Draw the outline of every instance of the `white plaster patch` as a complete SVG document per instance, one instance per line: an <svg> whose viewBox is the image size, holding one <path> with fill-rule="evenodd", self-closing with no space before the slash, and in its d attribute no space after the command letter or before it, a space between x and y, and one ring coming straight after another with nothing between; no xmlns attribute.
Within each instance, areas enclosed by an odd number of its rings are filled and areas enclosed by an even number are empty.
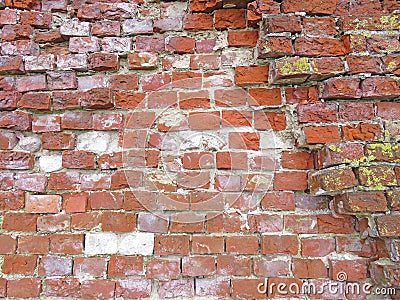
<svg viewBox="0 0 400 300"><path fill-rule="evenodd" d="M47 172L54 172L62 169L62 155L60 154L56 154L52 155L44 155L39 158L39 166L42 171Z"/></svg>

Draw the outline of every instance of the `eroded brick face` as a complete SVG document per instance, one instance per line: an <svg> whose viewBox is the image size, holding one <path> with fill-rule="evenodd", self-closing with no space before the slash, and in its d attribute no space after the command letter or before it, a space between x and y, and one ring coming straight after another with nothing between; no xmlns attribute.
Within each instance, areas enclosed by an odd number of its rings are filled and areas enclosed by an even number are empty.
<svg viewBox="0 0 400 300"><path fill-rule="evenodd" d="M281 293L275 286L314 284L318 289L307 296L320 299L366 299L364 294L328 290L327 285L346 279L354 284L400 289L400 102L400 3L393 0L282 0L186 0L182 1L122 0L88 1L69 0L7 0L0 3L1 52L0 57L0 298L150 299L167 298L202 298L250 299L306 296L298 292Z"/></svg>

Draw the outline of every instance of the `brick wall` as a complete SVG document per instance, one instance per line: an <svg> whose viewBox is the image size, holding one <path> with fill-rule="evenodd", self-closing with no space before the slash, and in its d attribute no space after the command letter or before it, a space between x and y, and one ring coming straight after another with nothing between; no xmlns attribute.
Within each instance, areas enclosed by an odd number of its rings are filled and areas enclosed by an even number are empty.
<svg viewBox="0 0 400 300"><path fill-rule="evenodd" d="M142 1L108 0L2 0L0 14L1 37L0 76L0 266L0 297L21 298L52 296L88 299L137 298L212 297L246 299L286 296L272 289L260 294L256 287L267 278L269 286L281 283L325 287L323 293L311 293L311 297L327 299L364 299L366 295L343 291L333 292L325 288L345 276L346 281L378 287L399 288L400 232L400 88L399 84L400 64L400 3L395 0L242 1L238 0Z"/></svg>

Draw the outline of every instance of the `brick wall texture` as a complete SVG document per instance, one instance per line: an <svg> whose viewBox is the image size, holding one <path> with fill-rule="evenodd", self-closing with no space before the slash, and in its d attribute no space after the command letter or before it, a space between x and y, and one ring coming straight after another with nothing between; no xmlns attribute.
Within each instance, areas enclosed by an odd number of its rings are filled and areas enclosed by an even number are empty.
<svg viewBox="0 0 400 300"><path fill-rule="evenodd" d="M369 296L366 291L330 290L326 286L339 282L393 289L400 288L400 41L400 2L395 0L189 0L0 0L0 297L20 298L136 299L140 298L219 299L249 299L281 297L331 299L396 299L400 296ZM270 287L280 283L302 285L313 284L323 291L310 293L291 291L287 295Z"/></svg>

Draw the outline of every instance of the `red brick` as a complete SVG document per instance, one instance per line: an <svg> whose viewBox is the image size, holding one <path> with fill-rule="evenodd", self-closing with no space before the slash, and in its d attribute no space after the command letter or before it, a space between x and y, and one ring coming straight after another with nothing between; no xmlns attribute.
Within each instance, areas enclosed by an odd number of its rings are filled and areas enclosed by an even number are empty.
<svg viewBox="0 0 400 300"><path fill-rule="evenodd" d="M134 213L126 212L128 213L122 212L104 212L102 216L102 227L103 231L124 232L130 232L134 230L135 228L136 220L136 216Z"/></svg>
<svg viewBox="0 0 400 300"><path fill-rule="evenodd" d="M249 100L249 105L260 106L272 106L270 107L280 106L282 103L281 92L279 88L274 88L270 89L264 88L251 88L253 89L249 89L249 97L248 102Z"/></svg>
<svg viewBox="0 0 400 300"><path fill-rule="evenodd" d="M214 95L215 101L217 106L230 106L228 107L237 106L241 106L246 104L246 92L244 89L240 88L235 88L237 89L219 89L215 90Z"/></svg>
<svg viewBox="0 0 400 300"><path fill-rule="evenodd" d="M35 116L32 122L32 131L35 132L42 133L44 132L61 131L61 118L60 116L50 115L43 115L41 116Z"/></svg>
<svg viewBox="0 0 400 300"><path fill-rule="evenodd" d="M195 0L191 0L190 3L190 9L194 12L210 12L214 10L222 7L222 1L220 0L205 1Z"/></svg>
<svg viewBox="0 0 400 300"><path fill-rule="evenodd" d="M351 281L364 280L367 275L367 259L357 259L349 261L345 260L338 260L330 259L330 265L331 277L333 280L337 280L340 272L345 272L347 276L346 280Z"/></svg>
<svg viewBox="0 0 400 300"><path fill-rule="evenodd" d="M168 220L150 213L139 213L138 218L138 229L141 231L157 232L164 233L168 231Z"/></svg>
<svg viewBox="0 0 400 300"><path fill-rule="evenodd" d="M235 80L236 84L241 85L247 85L261 83L268 83L268 77L269 67L267 66L257 66L254 65L250 66L240 66L236 67L235 78Z"/></svg>
<svg viewBox="0 0 400 300"><path fill-rule="evenodd" d="M361 86L362 92L364 98L383 99L390 99L396 97L400 95L400 90L399 83L395 79L388 77L370 77L362 81Z"/></svg>
<svg viewBox="0 0 400 300"><path fill-rule="evenodd" d="M194 279L192 278L182 278L184 279L180 279L165 281L160 281L159 284L159 288L158 292L160 297L163 298L170 298L182 296L183 297L189 297L189 298L194 296Z"/></svg>
<svg viewBox="0 0 400 300"><path fill-rule="evenodd" d="M243 152L217 152L216 156L217 168L220 169L242 169L246 170L248 165L247 160L247 154Z"/></svg>
<svg viewBox="0 0 400 300"><path fill-rule="evenodd" d="M48 182L48 189L51 190L75 190L77 189L80 182L79 173L77 172L59 172L55 173L51 173Z"/></svg>
<svg viewBox="0 0 400 300"><path fill-rule="evenodd" d="M94 71L115 71L119 70L119 59L117 54L103 53L93 53L95 54L90 54L88 58L89 60L89 69L93 70Z"/></svg>
<svg viewBox="0 0 400 300"><path fill-rule="evenodd" d="M249 214L248 216L248 220L251 232L279 232L283 230L283 218L280 216L276 214L266 215L268 214Z"/></svg>
<svg viewBox="0 0 400 300"><path fill-rule="evenodd" d="M266 282L262 279L233 279L232 282L232 297L235 299L262 299L266 297L265 293L259 293L258 288L260 285L265 283Z"/></svg>
<svg viewBox="0 0 400 300"><path fill-rule="evenodd" d="M325 265L323 261L320 259L311 259L297 258L293 258L292 262L293 266L293 273L295 277L300 278L324 278L328 277L328 269Z"/></svg>
<svg viewBox="0 0 400 300"><path fill-rule="evenodd" d="M11 9L7 10L2 10L0 13L0 24L4 25L11 24L16 24L17 22L17 10L14 10Z"/></svg>
<svg viewBox="0 0 400 300"><path fill-rule="evenodd" d="M168 255L175 254L188 255L189 251L189 235L156 235L155 239L155 243L154 250L155 255Z"/></svg>
<svg viewBox="0 0 400 300"><path fill-rule="evenodd" d="M245 31L229 31L228 34L228 46L233 47L249 46L253 47L256 46L258 38L258 31L252 30L247 30Z"/></svg>
<svg viewBox="0 0 400 300"><path fill-rule="evenodd" d="M332 142L336 142L340 141L340 136L339 131L337 126L329 125L327 126L308 126L303 128L304 134L305 134L307 143L313 144L324 143Z"/></svg>
<svg viewBox="0 0 400 300"><path fill-rule="evenodd" d="M3 29L1 35L3 41L12 41L25 39L29 39L29 37L33 34L33 30L30 26L25 24L23 25L17 24L19 25L7 25L3 26ZM25 60L26 64L26 70L30 69L29 68L29 56L27 56Z"/></svg>
<svg viewBox="0 0 400 300"><path fill-rule="evenodd" d="M0 94L0 108L5 109L12 109L17 108L17 104L21 96L19 93L8 91L1 91ZM14 89L13 85L11 88ZM3 88L6 89L6 87Z"/></svg>
<svg viewBox="0 0 400 300"><path fill-rule="evenodd" d="M52 253L69 254L79 254L83 252L83 245L84 235L82 234L54 234L50 236L50 250Z"/></svg>
<svg viewBox="0 0 400 300"><path fill-rule="evenodd" d="M338 2L337 0L331 1L324 0L320 1L314 0L306 2L300 2L293 0L284 0L282 4L282 12L286 13L293 12L298 12L303 11L310 14L324 14L329 15L334 13Z"/></svg>
<svg viewBox="0 0 400 300"><path fill-rule="evenodd" d="M343 137L344 139L349 141L358 140L373 140L377 139L380 135L380 133L382 130L379 124L360 123L356 125L350 125L342 126Z"/></svg>
<svg viewBox="0 0 400 300"><path fill-rule="evenodd" d="M71 275L72 273L72 258L67 257L55 256L47 256L41 258L38 272L39 276L64 276Z"/></svg>
<svg viewBox="0 0 400 300"><path fill-rule="evenodd" d="M24 72L23 61L21 56L14 56L16 57L8 56L1 56L0 59L0 72L11 72L19 74Z"/></svg>
<svg viewBox="0 0 400 300"><path fill-rule="evenodd" d="M202 84L202 74L198 72L194 72L189 71L185 72L173 72L172 75L172 86L174 87L187 89L191 89L200 88Z"/></svg>
<svg viewBox="0 0 400 300"><path fill-rule="evenodd" d="M301 18L297 16L275 16L271 17L267 17L265 20L264 27L265 25L265 31L268 33L293 32L292 33L300 32L302 31L301 22Z"/></svg>
<svg viewBox="0 0 400 300"><path fill-rule="evenodd" d="M240 230L241 222L240 217L236 214L229 214L225 213L221 214L215 213L208 213L207 216L207 228L208 232L239 232Z"/></svg>
<svg viewBox="0 0 400 300"><path fill-rule="evenodd" d="M194 55L190 57L190 65L191 69L193 69L197 70L203 68L203 70L218 70L220 67L220 57L217 55L213 55L202 54L198 55Z"/></svg>
<svg viewBox="0 0 400 300"><path fill-rule="evenodd" d="M302 20L303 30L307 35L314 36L335 36L337 32L336 28L336 20L332 17L322 18L324 17L314 17L312 18L305 18Z"/></svg>
<svg viewBox="0 0 400 300"><path fill-rule="evenodd" d="M40 254L47 254L49 251L49 237L47 236L20 236L18 239L18 251L19 253Z"/></svg>
<svg viewBox="0 0 400 300"><path fill-rule="evenodd" d="M370 166L360 167L358 170L358 174L359 180L362 185L371 186L397 186L396 179L396 175L394 170L392 166L383 165L381 166Z"/></svg>
<svg viewBox="0 0 400 300"><path fill-rule="evenodd" d="M167 260L165 259L157 259L153 258L147 262L146 271L146 278L154 278L167 280L179 278L180 274L180 260L172 259Z"/></svg>
<svg viewBox="0 0 400 300"><path fill-rule="evenodd" d="M399 230L399 225L398 227L399 221L399 215L387 215L385 216L379 216L376 218L376 222L379 234L383 237L397 237L400 235Z"/></svg>
<svg viewBox="0 0 400 300"><path fill-rule="evenodd" d="M157 52L161 52L165 50L165 37L163 36L160 37L156 36L148 36L150 37L144 36L138 36L136 39L135 50L139 52L147 52L152 51Z"/></svg>
<svg viewBox="0 0 400 300"><path fill-rule="evenodd" d="M192 253L195 254L216 254L224 251L224 238L221 236L195 236L195 234L192 238Z"/></svg>
<svg viewBox="0 0 400 300"><path fill-rule="evenodd" d="M377 105L378 109L377 114L380 117L384 119L395 120L400 119L400 103L392 102L379 102Z"/></svg>
<svg viewBox="0 0 400 300"><path fill-rule="evenodd" d="M80 296L80 283L78 278L55 278L53 279L47 279L45 280L46 286L46 296L65 297L72 297L76 298Z"/></svg>
<svg viewBox="0 0 400 300"><path fill-rule="evenodd" d="M258 236L230 236L226 238L226 252L232 254L258 254L259 248Z"/></svg>
<svg viewBox="0 0 400 300"><path fill-rule="evenodd" d="M5 256L4 257L4 261L2 265L2 272L5 274L14 274L33 275L36 267L37 261L37 256L9 255Z"/></svg>
<svg viewBox="0 0 400 300"><path fill-rule="evenodd" d="M67 150L62 152L62 163L64 168L85 169L91 169L95 168L95 160L96 154L91 152L81 150L77 151L73 150L74 151L69 151Z"/></svg>
<svg viewBox="0 0 400 300"><path fill-rule="evenodd" d="M30 94L25 94L19 99L18 103L18 107L23 108L33 109L40 110L50 110L50 94L48 93L28 93Z"/></svg>
<svg viewBox="0 0 400 300"><path fill-rule="evenodd" d="M40 279L34 278L18 278L16 279L8 279L7 282L7 296L13 298L20 298L39 297L41 290L41 283Z"/></svg>
<svg viewBox="0 0 400 300"><path fill-rule="evenodd" d="M281 190L303 190L307 189L307 174L306 172L284 171L285 172L280 172L275 174L274 177L274 189Z"/></svg>
<svg viewBox="0 0 400 300"><path fill-rule="evenodd" d="M246 27L246 10L240 9L230 9L228 10L216 10L214 14L215 20L215 28L218 29L238 28L242 28Z"/></svg>
<svg viewBox="0 0 400 300"><path fill-rule="evenodd" d="M151 292L152 288L152 284L151 280L141 279L134 279L129 278L127 279L120 279L116 284L116 290L115 292L117 297L136 298L145 298L150 297Z"/></svg>
<svg viewBox="0 0 400 300"><path fill-rule="evenodd" d="M153 91L161 89L165 89L169 87L171 80L171 76L167 73L154 73L156 74L146 75L142 77L142 87L143 91Z"/></svg>
<svg viewBox="0 0 400 300"><path fill-rule="evenodd" d="M372 35L368 37L366 37L366 42L367 48L370 53L377 53L390 54L393 52L397 52L400 48L400 43L396 36L382 35Z"/></svg>
<svg viewBox="0 0 400 300"><path fill-rule="evenodd" d="M215 274L216 270L216 263L214 258L210 256L191 256L189 257L183 257L182 260L182 275L185 276L209 276Z"/></svg>
<svg viewBox="0 0 400 300"><path fill-rule="evenodd" d="M273 235L270 234L266 235L262 235L262 254L289 254L296 255L298 252L298 239L297 235Z"/></svg>
<svg viewBox="0 0 400 300"><path fill-rule="evenodd" d="M69 231L70 229L70 219L71 219L70 215L62 214L57 214L55 215L43 215L38 217L37 222L37 231L40 232L46 232L46 233L50 232Z"/></svg>
<svg viewBox="0 0 400 300"><path fill-rule="evenodd" d="M102 279L97 279L99 280L86 280L81 283L81 297L85 299L89 299L93 300L101 298L108 299L114 298L115 285L114 281Z"/></svg>
<svg viewBox="0 0 400 300"><path fill-rule="evenodd" d="M378 61L375 57L367 56L349 56L345 59L349 67L350 73L350 74L365 73L381 73L382 71L379 60Z"/></svg>
<svg viewBox="0 0 400 300"><path fill-rule="evenodd" d="M98 212L88 212L86 213L76 213L72 215L71 220L71 227L76 230L91 230L101 225L101 214Z"/></svg>
<svg viewBox="0 0 400 300"><path fill-rule="evenodd" d="M249 257L237 255L236 256L232 255L218 255L217 260L217 275L225 275L246 276L250 276L251 270L251 260Z"/></svg>
<svg viewBox="0 0 400 300"><path fill-rule="evenodd" d="M335 248L335 243L334 239L330 238L305 238L301 239L301 252L302 256L324 256L328 255L333 252L334 252Z"/></svg>
<svg viewBox="0 0 400 300"><path fill-rule="evenodd" d="M239 132L241 133L234 132L230 132L229 135L229 147L232 149L241 149L254 150L258 150L260 146L260 137L258 133L256 132Z"/></svg>
<svg viewBox="0 0 400 300"><path fill-rule="evenodd" d="M27 199L26 206L26 211L29 213L57 213L61 210L60 209L61 196L57 195L29 195Z"/></svg>
<svg viewBox="0 0 400 300"><path fill-rule="evenodd" d="M294 210L295 208L295 203L294 196L293 192L267 192L262 198L261 202L261 206L263 210L275 210L273 209L280 210Z"/></svg>
<svg viewBox="0 0 400 300"><path fill-rule="evenodd" d="M17 239L13 237L4 235L0 236L0 254L14 254L17 246Z"/></svg>
<svg viewBox="0 0 400 300"><path fill-rule="evenodd" d="M4 218L2 226L2 228L6 230L19 231L36 231L36 223L38 216L35 214L15 213L11 213L9 212L4 214Z"/></svg>
<svg viewBox="0 0 400 300"><path fill-rule="evenodd" d="M0 192L0 208L2 211L23 209L22 208L24 207L25 203L25 193L21 191L13 192L14 191L10 191L8 192Z"/></svg>
<svg viewBox="0 0 400 300"><path fill-rule="evenodd" d="M196 278L196 295L199 296L211 296L228 297L230 294L230 282L228 279L208 278Z"/></svg>
<svg viewBox="0 0 400 300"><path fill-rule="evenodd" d="M222 111L222 126L251 126L252 122L252 112L248 111L229 110L226 110Z"/></svg>
<svg viewBox="0 0 400 300"><path fill-rule="evenodd" d="M215 129L220 128L220 117L219 112L215 111L211 111L209 112L194 112L189 114L189 124L190 128L197 130L201 129L202 130Z"/></svg>
<svg viewBox="0 0 400 300"><path fill-rule="evenodd" d="M289 273L289 261L288 261L284 259L279 259L275 256L271 256L267 257L265 256L261 256L263 257L254 257L253 259L253 263L254 273L256 276L271 277L286 275Z"/></svg>
<svg viewBox="0 0 400 300"><path fill-rule="evenodd" d="M224 201L221 192L217 192L199 191L194 190L190 192L190 198L192 210L196 211L201 210L223 210L224 205Z"/></svg>
<svg viewBox="0 0 400 300"><path fill-rule="evenodd" d="M109 87L113 90L134 90L138 89L138 75L136 74L114 74L110 76L109 81Z"/></svg>
<svg viewBox="0 0 400 300"><path fill-rule="evenodd" d="M117 192L95 192L90 194L90 198L89 205L91 209L121 209L123 200L122 199L122 194Z"/></svg>
<svg viewBox="0 0 400 300"><path fill-rule="evenodd" d="M213 27L213 18L211 15L198 13L199 14L186 14L184 18L184 29L187 30L211 30Z"/></svg>
<svg viewBox="0 0 400 300"><path fill-rule="evenodd" d="M73 53L81 53L92 52L96 52L100 51L100 46L99 39L95 37L70 37L69 44L69 51Z"/></svg>
<svg viewBox="0 0 400 300"><path fill-rule="evenodd" d="M0 169L21 170L25 170L32 169L34 164L33 158L31 154L30 153L14 151L5 151L0 153Z"/></svg>
<svg viewBox="0 0 400 300"><path fill-rule="evenodd" d="M262 39L260 44L258 48L258 58L280 57L294 54L293 53L293 49L291 37L269 36Z"/></svg>
<svg viewBox="0 0 400 300"><path fill-rule="evenodd" d="M92 113L90 112L65 112L62 118L62 124L61 124L63 129L92 129Z"/></svg>
<svg viewBox="0 0 400 300"><path fill-rule="evenodd" d="M140 256L111 256L110 260L108 264L108 277L121 277L139 275L143 275L143 258Z"/></svg>
<svg viewBox="0 0 400 300"><path fill-rule="evenodd" d="M176 37L172 37L166 46L166 50L171 51L175 53L181 53L179 54L188 53L194 53L195 43L195 39L189 37L180 36Z"/></svg>
<svg viewBox="0 0 400 300"><path fill-rule="evenodd" d="M74 276L86 276L103 277L103 276L107 271L107 262L105 258L99 257L75 257L74 260L74 273L73 271Z"/></svg>
<svg viewBox="0 0 400 300"><path fill-rule="evenodd" d="M354 232L354 228L355 224L354 219L353 217L341 215L340 218L334 217L333 215L329 214L319 214L321 215L317 215L317 222L318 232L321 233L350 233ZM337 221L340 219L340 222Z"/></svg>
<svg viewBox="0 0 400 300"><path fill-rule="evenodd" d="M296 54L302 56L340 56L345 55L350 51L346 45L345 39L324 38L298 37L300 38L296 38L294 46Z"/></svg>

